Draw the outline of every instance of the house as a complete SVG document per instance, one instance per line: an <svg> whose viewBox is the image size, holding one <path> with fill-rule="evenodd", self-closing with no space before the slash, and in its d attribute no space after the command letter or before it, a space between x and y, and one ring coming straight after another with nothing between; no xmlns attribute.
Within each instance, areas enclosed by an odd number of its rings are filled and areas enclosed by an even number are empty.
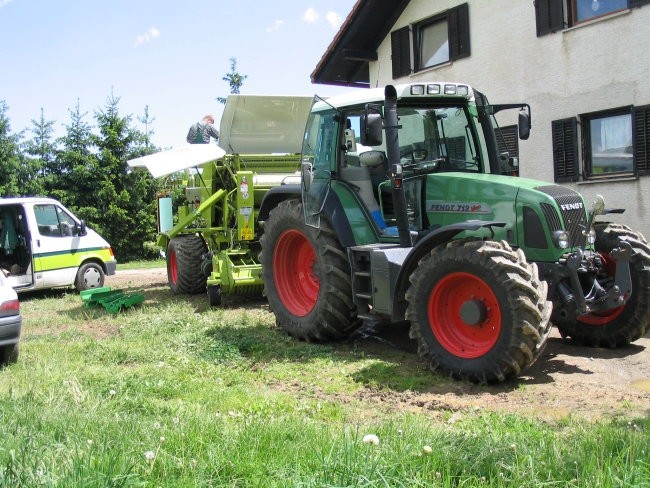
<svg viewBox="0 0 650 488"><path fill-rule="evenodd" d="M607 216L626 224L650 237L650 55L650 0L394 0L358 0L312 74L312 82L363 88L429 80L466 81L486 94L493 103L527 102L531 105L533 130L528 141L517 141L514 114L499 113L497 119L505 131L508 152L519 157L521 176L556 182L581 192L590 203L597 194L604 195L608 208L626 208L625 214Z"/></svg>

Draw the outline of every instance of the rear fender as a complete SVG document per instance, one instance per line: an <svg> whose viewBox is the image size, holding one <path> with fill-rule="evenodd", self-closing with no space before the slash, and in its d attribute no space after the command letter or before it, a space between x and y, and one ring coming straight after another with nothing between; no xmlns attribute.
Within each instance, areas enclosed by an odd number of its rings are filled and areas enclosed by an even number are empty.
<svg viewBox="0 0 650 488"><path fill-rule="evenodd" d="M322 218L327 218L336 233L336 237L342 247L346 248L356 245L353 233L348 218L340 201L334 192L330 191L325 200L322 211ZM299 184L288 184L277 187L271 188L266 194L260 207L258 221L263 222L267 220L272 209L276 207L280 202L290 199L301 200L301 189Z"/></svg>
<svg viewBox="0 0 650 488"><path fill-rule="evenodd" d="M394 287L392 317L392 321L400 321L404 319L407 303L405 299L405 293L410 284L409 279L410 276L417 266L420 260L434 248L451 240L461 232L475 232L486 228L491 229L491 227L503 227L507 224L503 222L491 221L481 221L476 220L452 224L435 229L419 239L405 260L399 273Z"/></svg>

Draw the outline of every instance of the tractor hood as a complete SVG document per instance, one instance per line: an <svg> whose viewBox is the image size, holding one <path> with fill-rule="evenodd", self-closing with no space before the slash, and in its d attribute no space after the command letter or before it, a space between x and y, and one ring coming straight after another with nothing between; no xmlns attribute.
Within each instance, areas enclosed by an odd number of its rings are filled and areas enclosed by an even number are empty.
<svg viewBox="0 0 650 488"><path fill-rule="evenodd" d="M229 95L225 106L220 125L219 145L227 154L260 154L283 153L301 153L303 135L313 98L308 96Z"/></svg>

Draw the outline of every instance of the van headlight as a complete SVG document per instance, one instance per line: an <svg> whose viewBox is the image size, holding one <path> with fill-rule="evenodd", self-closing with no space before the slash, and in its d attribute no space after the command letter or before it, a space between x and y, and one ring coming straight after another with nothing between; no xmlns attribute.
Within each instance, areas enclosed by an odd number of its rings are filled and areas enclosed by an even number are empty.
<svg viewBox="0 0 650 488"><path fill-rule="evenodd" d="M559 248L562 249L567 249L569 246L569 236L567 232L565 231L556 231L553 235L555 245Z"/></svg>

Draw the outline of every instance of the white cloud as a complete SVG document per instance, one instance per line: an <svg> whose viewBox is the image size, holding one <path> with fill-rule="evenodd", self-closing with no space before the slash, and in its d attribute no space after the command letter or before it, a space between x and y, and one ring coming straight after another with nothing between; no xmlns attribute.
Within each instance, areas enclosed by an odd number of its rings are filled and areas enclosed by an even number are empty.
<svg viewBox="0 0 650 488"><path fill-rule="evenodd" d="M266 32L273 32L278 30L283 26L284 22L283 20L275 20L272 26L268 27L266 30Z"/></svg>
<svg viewBox="0 0 650 488"><path fill-rule="evenodd" d="M325 16L325 17L327 21L330 25L335 30L339 28L342 22L342 18L341 15L336 12L330 11L329 10Z"/></svg>
<svg viewBox="0 0 650 488"><path fill-rule="evenodd" d="M310 23L314 23L318 20L319 16L319 14L314 8L310 7L304 12L303 16L303 20L306 22Z"/></svg>
<svg viewBox="0 0 650 488"><path fill-rule="evenodd" d="M137 47L142 44L147 43L160 36L160 32L156 27L152 27L145 33L137 36L133 47Z"/></svg>
<svg viewBox="0 0 650 488"><path fill-rule="evenodd" d="M1 8L9 4L12 0L0 0L0 8Z"/></svg>

